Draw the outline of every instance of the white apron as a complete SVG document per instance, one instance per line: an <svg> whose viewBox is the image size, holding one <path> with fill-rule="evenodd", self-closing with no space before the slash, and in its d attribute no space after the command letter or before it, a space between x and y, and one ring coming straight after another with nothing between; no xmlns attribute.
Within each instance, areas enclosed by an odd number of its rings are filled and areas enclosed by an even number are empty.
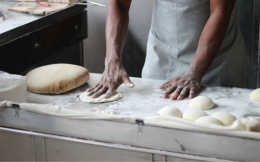
<svg viewBox="0 0 260 162"><path fill-rule="evenodd" d="M148 39L147 48L147 53L144 67L142 73L143 78L163 80L167 80L185 74L188 69L197 49L200 37L203 29L210 15L210 7L209 0L155 0L151 27ZM202 84L219 86L242 87L246 87L246 59L247 61L245 47L242 35L240 30L236 8L234 7L230 20L228 28L221 46L216 57L204 76L202 80Z"/></svg>

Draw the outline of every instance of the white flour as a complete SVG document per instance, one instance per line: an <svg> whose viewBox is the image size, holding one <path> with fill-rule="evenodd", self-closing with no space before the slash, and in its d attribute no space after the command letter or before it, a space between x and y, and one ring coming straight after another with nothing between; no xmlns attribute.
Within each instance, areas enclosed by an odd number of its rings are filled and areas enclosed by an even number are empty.
<svg viewBox="0 0 260 162"><path fill-rule="evenodd" d="M85 84L78 88L61 95L44 95L28 92L28 102L52 104L58 105L66 108L81 111L87 111L94 112L98 110L102 110L106 111L113 110L117 111L121 114L127 115L146 114L155 113L162 108L168 105L172 104L183 112L190 108L189 105L190 99L186 98L180 101L167 99L163 99L161 95L165 92L157 88L163 81L149 80L134 78L131 79L135 85L135 88L129 88L122 84L117 91L122 92L123 96L122 100L106 103L97 103L99 104L84 103L79 100L79 95L83 92L90 86L94 85L99 79L101 75L97 74L90 74L90 78L89 83ZM254 101L249 98L249 95L252 90L248 89L233 88L219 87L207 87L203 86L198 94L202 96L206 96L212 99L215 103L214 109L204 111L209 115L219 111L226 111L230 113L239 118L250 116L260 116L260 101Z"/></svg>

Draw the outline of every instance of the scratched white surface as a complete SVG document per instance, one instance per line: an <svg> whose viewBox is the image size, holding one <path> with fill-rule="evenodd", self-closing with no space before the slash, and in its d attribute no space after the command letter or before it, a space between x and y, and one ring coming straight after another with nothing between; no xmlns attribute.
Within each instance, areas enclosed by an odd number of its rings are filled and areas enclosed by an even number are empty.
<svg viewBox="0 0 260 162"><path fill-rule="evenodd" d="M183 112L190 108L189 105L190 99L186 98L180 101L167 99L163 99L161 95L165 92L157 88L160 84L164 83L164 81L150 80L135 78L131 79L135 85L135 88L129 88L124 85L121 85L118 90L118 91L123 93L123 98L117 101L106 103L100 103L96 104L84 103L79 100L79 95L85 91L89 86L92 86L97 83L101 75L99 74L90 74L90 79L87 84L85 84L78 88L70 91L66 93L58 95L49 95L37 94L28 92L28 102L50 104L54 104L70 109L74 109L80 111L87 111L94 112L99 109L102 110L115 110L125 115L145 114L150 113L155 113L162 108L168 105L173 105L178 108ZM207 87L203 86L200 91L197 95L206 96L210 98L214 101L215 105L214 109L204 111L209 115L215 112L221 111L225 111L229 112L239 118L250 116L260 116L260 101L255 101L250 99L249 95L253 89L228 88L226 87Z"/></svg>
<svg viewBox="0 0 260 162"><path fill-rule="evenodd" d="M18 27L25 24L29 23L38 19L42 17L44 16L42 16L32 15L28 13L24 13L15 11L8 10L8 6L12 6L18 3L16 2L0 2L0 11L4 12L6 14L8 18L2 22L0 24L0 34Z"/></svg>

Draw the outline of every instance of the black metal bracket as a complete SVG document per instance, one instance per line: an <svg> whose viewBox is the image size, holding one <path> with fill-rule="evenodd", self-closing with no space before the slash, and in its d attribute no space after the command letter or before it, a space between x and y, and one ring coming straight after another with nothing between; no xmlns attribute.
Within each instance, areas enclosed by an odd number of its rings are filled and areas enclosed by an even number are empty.
<svg viewBox="0 0 260 162"><path fill-rule="evenodd" d="M12 106L15 108L19 108L20 109L19 103L14 103L13 101Z"/></svg>
<svg viewBox="0 0 260 162"><path fill-rule="evenodd" d="M136 120L136 124L143 125L144 125L144 119L137 118Z"/></svg>
<svg viewBox="0 0 260 162"><path fill-rule="evenodd" d="M141 134L142 134L142 127L144 124L144 119L137 118L136 120L136 124L138 124L138 132L136 133Z"/></svg>
<svg viewBox="0 0 260 162"><path fill-rule="evenodd" d="M19 117L19 112L20 108L19 103L14 103L13 101L12 105L15 109L15 117Z"/></svg>

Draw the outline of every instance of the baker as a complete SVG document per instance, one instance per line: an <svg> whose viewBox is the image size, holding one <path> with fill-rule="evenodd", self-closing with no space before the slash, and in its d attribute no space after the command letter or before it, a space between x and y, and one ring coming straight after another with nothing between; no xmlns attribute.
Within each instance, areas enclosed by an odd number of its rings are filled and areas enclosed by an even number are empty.
<svg viewBox="0 0 260 162"><path fill-rule="evenodd" d="M158 88L167 89L162 97L166 98L182 100L188 93L190 98L194 97L195 92L199 90L201 84L219 86L246 87L246 53L242 35L240 30L237 13L235 5L235 0L154 0L154 6L151 27L148 38L146 58L142 73L142 78L164 80L169 80ZM94 98L106 93L107 98L123 83L132 89L134 85L130 80L128 75L122 64L121 59L122 50L125 42L129 20L129 12L131 0L110 0L108 7L106 25L106 48L105 69L99 82L93 87L87 90L90 96Z"/></svg>

